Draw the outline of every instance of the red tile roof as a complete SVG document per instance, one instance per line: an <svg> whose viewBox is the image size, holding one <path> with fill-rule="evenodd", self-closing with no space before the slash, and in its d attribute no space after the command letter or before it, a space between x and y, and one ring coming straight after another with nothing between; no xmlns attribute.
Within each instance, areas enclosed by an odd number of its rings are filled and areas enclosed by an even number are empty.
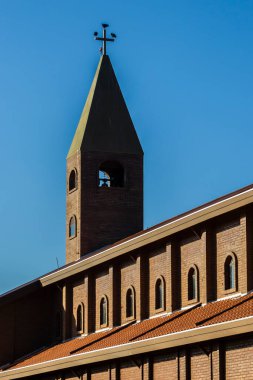
<svg viewBox="0 0 253 380"><path fill-rule="evenodd" d="M239 297L212 302L205 305L198 304L188 309L177 311L169 315L160 316L135 323L130 323L126 325L80 337L55 345L51 347L43 348L38 352L32 354L12 364L4 369L19 368L73 355L124 344L141 340L160 336L214 324L238 319L253 316L253 293L249 293L248 295Z"/></svg>

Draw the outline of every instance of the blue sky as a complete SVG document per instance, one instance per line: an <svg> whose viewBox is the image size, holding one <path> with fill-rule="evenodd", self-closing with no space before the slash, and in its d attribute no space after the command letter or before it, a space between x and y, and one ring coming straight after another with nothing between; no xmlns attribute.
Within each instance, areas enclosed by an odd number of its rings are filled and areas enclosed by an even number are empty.
<svg viewBox="0 0 253 380"><path fill-rule="evenodd" d="M93 31L100 31L101 21L110 23L110 30L118 35L117 41L107 49L145 152L145 228L253 182L253 147L253 2L241 0L114 1L54 0L0 0L0 152L1 156L0 217L0 293L56 268L56 256L61 266L65 262L65 159L99 59L99 43L93 40Z"/></svg>

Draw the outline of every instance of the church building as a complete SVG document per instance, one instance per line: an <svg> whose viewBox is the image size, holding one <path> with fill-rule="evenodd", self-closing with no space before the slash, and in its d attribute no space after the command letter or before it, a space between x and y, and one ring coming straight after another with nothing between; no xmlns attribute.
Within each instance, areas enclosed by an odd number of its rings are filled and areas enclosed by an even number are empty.
<svg viewBox="0 0 253 380"><path fill-rule="evenodd" d="M112 33L109 39L106 34L108 25L103 24L103 37L94 36L103 43L102 53L83 111L67 156L66 191L66 265L18 287L0 296L0 379L61 380L224 380L253 379L253 184L147 229L143 230L143 151L106 50L106 42L117 37Z"/></svg>

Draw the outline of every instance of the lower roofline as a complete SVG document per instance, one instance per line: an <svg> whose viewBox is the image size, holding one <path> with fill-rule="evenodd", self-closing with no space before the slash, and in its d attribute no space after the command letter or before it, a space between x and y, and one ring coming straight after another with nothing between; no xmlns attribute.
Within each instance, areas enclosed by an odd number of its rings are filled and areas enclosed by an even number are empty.
<svg viewBox="0 0 253 380"><path fill-rule="evenodd" d="M124 344L69 356L23 367L0 372L0 379L19 379L60 370L76 367L81 365L85 365L137 355L161 350L171 348L180 347L191 344L243 334L252 332L253 326L253 316L235 320L223 322L207 326L197 327L193 329L182 331L161 336Z"/></svg>

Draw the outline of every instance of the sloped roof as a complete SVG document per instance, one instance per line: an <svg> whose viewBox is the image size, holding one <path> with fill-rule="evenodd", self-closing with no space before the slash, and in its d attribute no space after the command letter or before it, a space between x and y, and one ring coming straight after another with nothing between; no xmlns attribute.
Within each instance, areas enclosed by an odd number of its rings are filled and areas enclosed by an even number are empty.
<svg viewBox="0 0 253 380"><path fill-rule="evenodd" d="M68 155L69 158L79 150L85 151L122 153L137 154L143 154L141 146L130 116L111 63L108 55L103 55L100 59L85 105L72 143Z"/></svg>
<svg viewBox="0 0 253 380"><path fill-rule="evenodd" d="M10 365L7 369L16 369L65 357L69 357L79 354L111 347L163 336L194 329L201 327L237 320L248 317L253 316L253 293L247 294L249 295L212 302L205 305L197 304L187 309L174 312L168 315L157 317L134 323L133 322L126 325L80 337L43 349L39 352L32 354L28 357Z"/></svg>
<svg viewBox="0 0 253 380"><path fill-rule="evenodd" d="M91 252L74 262L69 263L42 276L0 295L0 303L10 301L14 298L26 295L26 292L31 292L35 290L82 271L99 264L102 261L97 261L103 258L103 262L112 258L109 254L112 250L112 256L120 255L125 253L125 251L130 252L133 247L128 245L134 241L140 241L140 245L144 246L150 242L148 236L154 235L154 240L158 240L161 236L155 232L168 228L166 231L166 236L169 236L173 233L180 231L189 227L189 224L186 222L187 218L191 219L191 225L199 223L238 208L253 203L253 184L252 184L225 195L207 203L171 218L119 241L95 251ZM204 216L199 217L205 212ZM125 245L127 248L122 249ZM174 225L180 225L177 227Z"/></svg>

